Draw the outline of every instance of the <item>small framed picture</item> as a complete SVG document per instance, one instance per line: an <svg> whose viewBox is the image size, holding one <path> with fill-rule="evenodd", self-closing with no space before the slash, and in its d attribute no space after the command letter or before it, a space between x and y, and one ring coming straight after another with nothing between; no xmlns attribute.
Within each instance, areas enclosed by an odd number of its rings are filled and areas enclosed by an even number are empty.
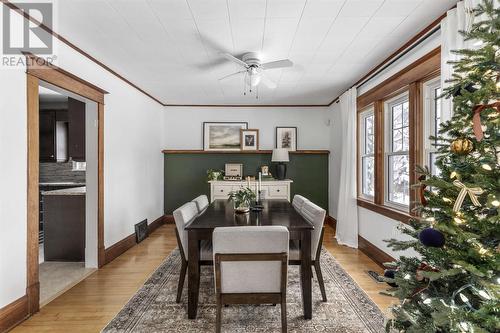
<svg viewBox="0 0 500 333"><path fill-rule="evenodd" d="M282 148L287 149L290 151L296 151L297 149L297 127L276 127L276 148Z"/></svg>
<svg viewBox="0 0 500 333"><path fill-rule="evenodd" d="M257 129L241 129L240 132L241 150L258 150L259 148L259 144L258 140L259 130Z"/></svg>
<svg viewBox="0 0 500 333"><path fill-rule="evenodd" d="M269 167L267 165L263 165L262 167L261 165L261 172L262 176L269 176Z"/></svg>
<svg viewBox="0 0 500 333"><path fill-rule="evenodd" d="M204 150L219 151L240 151L242 142L241 141L240 130L248 128L248 122L203 122L203 144Z"/></svg>

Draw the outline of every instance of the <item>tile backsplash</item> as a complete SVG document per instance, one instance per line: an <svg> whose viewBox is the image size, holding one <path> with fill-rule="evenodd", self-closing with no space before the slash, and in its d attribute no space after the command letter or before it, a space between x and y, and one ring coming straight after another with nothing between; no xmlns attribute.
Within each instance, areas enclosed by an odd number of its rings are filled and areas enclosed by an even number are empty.
<svg viewBox="0 0 500 333"><path fill-rule="evenodd" d="M86 171L72 171L72 161L63 163L40 163L40 183L55 182L70 182L85 183L85 179Z"/></svg>

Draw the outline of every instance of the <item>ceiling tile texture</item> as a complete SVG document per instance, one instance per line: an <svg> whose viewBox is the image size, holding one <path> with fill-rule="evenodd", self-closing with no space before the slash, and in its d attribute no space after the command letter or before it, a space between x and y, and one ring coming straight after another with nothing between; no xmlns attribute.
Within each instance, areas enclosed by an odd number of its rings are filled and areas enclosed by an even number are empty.
<svg viewBox="0 0 500 333"><path fill-rule="evenodd" d="M82 49L166 104L277 105L321 105L328 104L386 57L455 4L455 0L183 0L58 0L56 31ZM258 89L244 95L244 75L218 80L241 69L221 56L220 52L228 52L239 58L246 52L258 52L263 62L288 58L295 63L291 68L266 70L267 75L278 85L274 90L261 84Z"/></svg>

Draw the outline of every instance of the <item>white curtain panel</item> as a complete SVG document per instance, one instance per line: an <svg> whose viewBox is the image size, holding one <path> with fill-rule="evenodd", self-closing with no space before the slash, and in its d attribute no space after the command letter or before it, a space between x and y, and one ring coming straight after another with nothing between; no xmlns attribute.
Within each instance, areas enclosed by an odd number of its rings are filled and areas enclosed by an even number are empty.
<svg viewBox="0 0 500 333"><path fill-rule="evenodd" d="M447 16L441 22L441 85L444 89L450 85L446 81L452 78L453 70L453 66L447 63L453 61L459 60L459 56L450 52L456 50L467 48L479 47L475 41L464 41L462 34L458 31L469 31L474 21L473 9L483 0L465 0L457 3L457 6L447 12ZM451 118L453 111L452 99L442 99L442 116L443 122ZM498 1L494 4L498 7ZM484 17L479 17L478 21Z"/></svg>
<svg viewBox="0 0 500 333"><path fill-rule="evenodd" d="M342 142L341 163L337 220L336 237L339 244L346 245L354 248L358 248L358 219L356 193L357 181L356 158L356 117L357 111L356 104L357 92L356 88L352 88L340 96L341 127L342 129Z"/></svg>

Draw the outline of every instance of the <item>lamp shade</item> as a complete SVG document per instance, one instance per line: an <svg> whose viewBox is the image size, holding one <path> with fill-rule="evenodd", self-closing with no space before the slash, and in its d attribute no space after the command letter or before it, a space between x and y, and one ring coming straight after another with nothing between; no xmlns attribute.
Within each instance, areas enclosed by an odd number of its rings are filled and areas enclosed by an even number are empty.
<svg viewBox="0 0 500 333"><path fill-rule="evenodd" d="M289 153L287 149L281 148L276 148L278 149L273 149L272 158L272 162L289 162Z"/></svg>

